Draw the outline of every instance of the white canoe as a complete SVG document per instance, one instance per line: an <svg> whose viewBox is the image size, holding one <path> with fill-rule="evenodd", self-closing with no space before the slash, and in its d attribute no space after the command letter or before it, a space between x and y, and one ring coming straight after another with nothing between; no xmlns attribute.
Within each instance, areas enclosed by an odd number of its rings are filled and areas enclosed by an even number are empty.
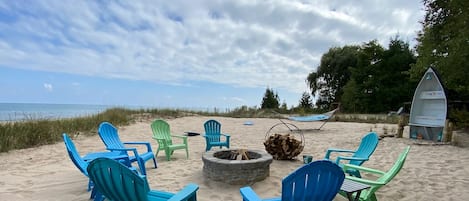
<svg viewBox="0 0 469 201"><path fill-rule="evenodd" d="M410 130L410 137L413 138L423 139L437 141L441 141L443 131L447 115L447 101L443 85L442 85L438 76L432 68L429 68L420 81L415 91L411 107L409 120Z"/></svg>

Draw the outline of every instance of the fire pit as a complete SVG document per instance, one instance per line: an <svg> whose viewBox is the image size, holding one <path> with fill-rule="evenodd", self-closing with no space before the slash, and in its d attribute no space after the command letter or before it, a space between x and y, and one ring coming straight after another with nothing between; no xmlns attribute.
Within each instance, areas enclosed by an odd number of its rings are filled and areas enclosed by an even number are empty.
<svg viewBox="0 0 469 201"><path fill-rule="evenodd" d="M226 150L208 151L203 154L202 159L204 164L203 169L204 175L209 178L216 181L222 181L231 184L251 184L254 182L263 180L270 175L270 165L272 162L272 156L264 151L260 150L232 149Z"/></svg>

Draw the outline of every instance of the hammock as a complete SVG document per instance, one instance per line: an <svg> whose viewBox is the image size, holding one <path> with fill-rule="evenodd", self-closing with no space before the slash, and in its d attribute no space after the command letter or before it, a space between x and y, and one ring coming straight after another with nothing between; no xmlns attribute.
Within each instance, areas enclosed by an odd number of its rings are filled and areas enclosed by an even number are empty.
<svg viewBox="0 0 469 201"><path fill-rule="evenodd" d="M311 115L307 116L296 116L288 117L289 121L290 120L301 122L305 122L320 121L324 121L324 123L318 128L312 130L320 130L328 121L335 113L338 109L339 108L337 108L333 110L322 114Z"/></svg>
<svg viewBox="0 0 469 201"><path fill-rule="evenodd" d="M334 110L321 114L305 116L298 116L288 117L288 119L295 121L303 122L318 121L328 120L331 116L332 117L337 110L338 109L334 109Z"/></svg>

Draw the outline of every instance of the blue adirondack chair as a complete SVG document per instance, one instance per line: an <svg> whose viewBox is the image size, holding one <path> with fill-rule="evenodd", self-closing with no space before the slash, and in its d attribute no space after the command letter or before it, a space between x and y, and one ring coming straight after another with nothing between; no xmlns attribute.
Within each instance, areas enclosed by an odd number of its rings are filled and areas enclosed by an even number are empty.
<svg viewBox="0 0 469 201"><path fill-rule="evenodd" d="M338 165L326 160L320 160L304 165L288 175L282 181L282 193L281 197L266 199L261 199L254 191L251 187L244 187L239 189L244 201L295 201L299 200L306 201L329 201L333 200L339 191L345 177L344 173Z"/></svg>
<svg viewBox="0 0 469 201"><path fill-rule="evenodd" d="M63 138L67 152L70 158L77 168L87 177L89 177L87 169L88 165L88 164L80 155L75 146L73 142L70 138L66 133L63 133ZM92 190L90 198L92 199L95 198L95 200L101 200L99 195L96 191L91 180L89 180L88 185L88 191Z"/></svg>
<svg viewBox="0 0 469 201"><path fill-rule="evenodd" d="M337 149L331 148L326 151L325 159L330 160L330 154L334 152L347 153L352 153L352 156L337 156L335 161L340 167L344 166L342 165L341 160L349 161L349 164L360 166L366 161L370 159L369 158L375 150L378 144L379 140L378 136L375 132L371 132L362 138L361 142L357 150L353 150ZM357 177L361 177L360 172L355 169L348 169L347 172L349 174Z"/></svg>
<svg viewBox="0 0 469 201"><path fill-rule="evenodd" d="M154 167L157 168L157 164L156 159L149 142L122 142L119 137L117 129L109 122L102 122L99 126L98 132L100 137L104 143L107 149L114 152L118 152L121 154L127 154L129 157L130 162L137 162L140 170L141 174L146 175L145 162L153 158ZM145 145L148 151L144 153L139 153L135 147L127 147L124 145ZM128 155L128 151L133 153L133 155Z"/></svg>
<svg viewBox="0 0 469 201"><path fill-rule="evenodd" d="M221 133L221 125L218 121L214 120L209 120L204 123L205 133L204 138L205 136L206 142L206 151L208 151L214 146L219 146L221 149L223 145L228 148L229 148L230 144L230 135ZM225 136L226 141L221 141L221 136Z"/></svg>
<svg viewBox="0 0 469 201"><path fill-rule="evenodd" d="M92 161L87 168L90 179L95 183L95 188L107 198L113 201L161 201L165 200L178 201L196 201L196 193L199 187L195 184L189 184L179 192L173 193L155 190L150 190L146 177L143 175L139 175L137 171L133 171L120 163L108 158L99 158Z"/></svg>

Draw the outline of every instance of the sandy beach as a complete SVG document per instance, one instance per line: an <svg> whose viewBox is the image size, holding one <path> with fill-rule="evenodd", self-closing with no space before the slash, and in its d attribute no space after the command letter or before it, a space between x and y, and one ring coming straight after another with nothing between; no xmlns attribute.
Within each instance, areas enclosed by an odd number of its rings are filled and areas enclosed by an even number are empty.
<svg viewBox="0 0 469 201"><path fill-rule="evenodd" d="M468 200L469 193L469 148L462 148L450 145L416 145L414 140L408 139L408 128L405 129L403 138L394 138L388 137L381 140L374 154L364 166L387 171L405 147L412 146L402 171L387 185L381 188L377 193L378 200L403 200L407 201L424 200ZM88 179L76 168L67 155L63 141L55 144L33 148L0 153L0 200L57 200L80 201L88 200L90 194L86 190ZM183 149L175 151L171 161L166 161L163 151L157 156L158 168L154 169L150 160L146 164L150 188L173 192L180 190L184 185L191 182L199 185L198 200L242 200L238 189L244 185L230 185L210 180L204 177L202 170L203 164L201 157L205 150L205 139L201 136L188 137L190 155L188 160ZM395 124L380 124L329 122L319 131L304 132L305 148L297 160L287 161L274 160L270 167L270 176L264 180L250 185L263 198L279 196L281 192L281 179L302 165L301 155L305 154L313 155L314 159L322 159L328 148L356 149L362 137L371 130L381 133L398 129ZM231 135L231 148L265 149L263 144L267 130L280 121L277 119L204 117L203 116L164 119L169 123L174 134L182 134L189 131L203 133L203 123L209 119L217 119L222 125L222 131ZM118 128L122 141L151 141L152 149L157 150L157 142L151 139L150 120L144 120L130 125ZM73 139L81 155L95 151L104 151L104 145L97 135L89 137L81 135ZM291 122L303 129L318 128L322 122ZM246 120L255 123L250 126L242 125ZM334 200L347 200L339 195Z"/></svg>

